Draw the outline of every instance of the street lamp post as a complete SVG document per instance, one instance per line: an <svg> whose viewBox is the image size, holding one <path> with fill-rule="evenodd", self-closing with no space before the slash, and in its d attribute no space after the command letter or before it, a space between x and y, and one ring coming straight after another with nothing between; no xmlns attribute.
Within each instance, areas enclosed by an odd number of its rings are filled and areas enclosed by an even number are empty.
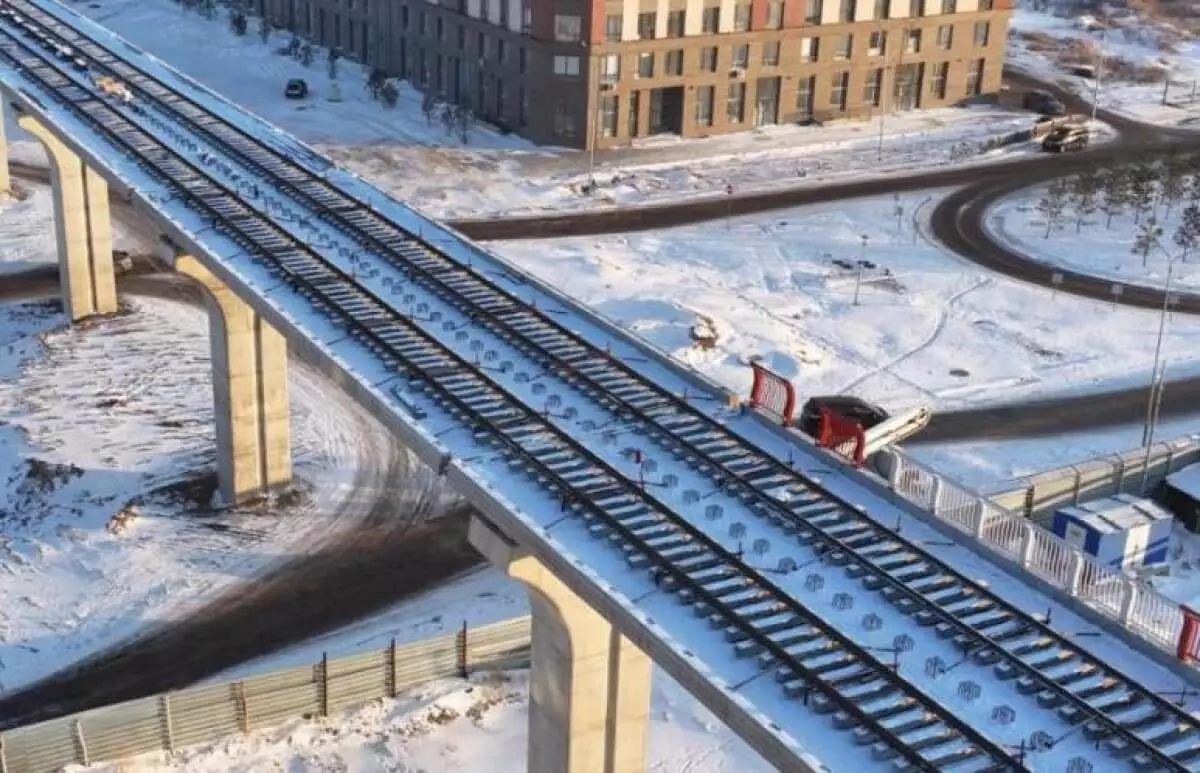
<svg viewBox="0 0 1200 773"><path fill-rule="evenodd" d="M590 120L588 170L588 191L590 195L595 190L595 180L594 173L595 169L596 147L600 130L600 107L599 102L601 98L602 90L600 86L599 57L592 56L589 47L589 79L593 83L591 98L592 115Z"/></svg>
<svg viewBox="0 0 1200 773"><path fill-rule="evenodd" d="M904 48L907 44L907 27L901 27L899 31L900 39L898 49L897 65L892 69L892 83L888 84L886 75L889 68L889 62L890 56L888 48L887 31L884 29L884 77L881 86L883 90L877 152L877 160L882 161L885 133L885 123L887 114L891 106L891 92L898 87L898 80L903 59Z"/></svg>
<svg viewBox="0 0 1200 773"><path fill-rule="evenodd" d="M1164 292L1164 299L1160 315L1160 321L1157 338L1154 357L1143 437L1143 444L1146 448L1146 462L1148 463L1154 432L1154 416L1158 390L1161 388L1158 383L1161 352L1170 300L1174 263L1168 263L1168 270ZM1144 467L1144 471L1149 468Z"/></svg>
<svg viewBox="0 0 1200 773"><path fill-rule="evenodd" d="M859 305L860 292L865 261L866 251L869 240L869 236L864 233L861 237L860 256L856 272L856 278L853 302L854 307Z"/></svg>
<svg viewBox="0 0 1200 773"><path fill-rule="evenodd" d="M1104 48L1109 21L1109 11L1107 5L1104 10L1104 20L1100 38L1100 46L1097 52L1094 79L1094 87L1093 100L1091 112L1091 122L1094 127L1096 122L1101 89L1102 73L1105 59Z"/></svg>

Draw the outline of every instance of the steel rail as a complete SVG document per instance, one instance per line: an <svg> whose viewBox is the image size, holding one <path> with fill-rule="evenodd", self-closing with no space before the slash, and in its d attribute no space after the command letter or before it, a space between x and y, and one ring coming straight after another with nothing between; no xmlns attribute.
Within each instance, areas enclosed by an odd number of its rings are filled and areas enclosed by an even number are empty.
<svg viewBox="0 0 1200 773"><path fill-rule="evenodd" d="M344 308L346 304L284 264L274 252L282 248L314 262L320 271L334 276L341 289L372 314L359 310L358 316L387 317L388 322L423 340L441 361L449 360L461 370L450 375L480 383L494 396L491 404L506 403L506 413L523 416L522 426L535 424L539 435L549 435L603 475L607 486L619 486L627 495L641 501L752 584L773 597L775 602L855 656L860 664L875 671L874 678L890 683L942 719L942 723L1006 768L1014 766L1008 754L840 633L699 529L673 513L671 509L514 397L476 366L469 363L327 261L239 201L236 194L74 81L50 56L40 53L6 28L9 40L39 60L38 66L55 73L63 81L57 85L1 46L0 53L22 72L36 77L61 105L78 114L116 146L125 148L162 182L178 191L182 199L240 238L234 239L254 255L276 263L276 268L296 286L304 286L328 308L340 310L345 320L391 359L404 365L410 382L419 380L441 396L434 401L469 420L473 429L486 432L538 470L538 476L555 482L549 488L563 496L563 509L586 510L642 553L659 571L719 615L772 656L777 666L791 670L860 722L903 757L922 770L936 770L924 758L758 629L596 502L439 380L411 357L399 351L379 333L379 323L366 324ZM181 168L195 177L198 185L190 188L176 178ZM233 220L230 211L262 230L256 235ZM267 234L281 245L273 249L261 244ZM84 92L85 100L62 93L69 88ZM224 212L215 204L218 200L228 208ZM84 106L96 106L95 113Z"/></svg>
<svg viewBox="0 0 1200 773"><path fill-rule="evenodd" d="M973 640L979 650L994 652L1024 674L1037 680L1042 686L1107 728L1109 734L1121 735L1169 769L1187 770L1152 745L1061 685L937 603L930 600L838 538L791 511L743 476L656 420L670 414L648 412L603 385L531 338L489 309L467 299L461 290L448 286L445 273L436 273L416 264L411 258L399 256L394 248L363 226L350 221L346 215L336 215L337 224L345 231L356 235L358 242L374 245L377 253L410 276L415 273L423 277L425 286L450 305L477 321L483 316L489 327L506 341L529 356L557 364L563 373L556 375L577 391L585 391L578 382L584 382L596 393L649 424L721 473L715 476L719 486L725 480L732 481L775 515L793 524L806 526L826 547L840 550L852 556L862 565L871 568L891 587ZM898 543L921 560L1024 623L1029 629L1053 638L1057 646L1083 661L1097 665L1125 683L1126 689L1153 703L1159 710L1195 728L1200 728L1195 719L1160 697L1140 687L1138 683L1068 641L1035 618L1013 607L996 595L866 516L844 500L806 478L742 437L722 427L707 415L603 352L577 334L552 321L544 312L521 301L517 296L483 276L480 272L443 255L431 245L421 244L433 259L448 263L483 288L504 298L508 303L523 307L521 313L535 318L539 324L599 357L603 357L625 377L654 392L667 403L706 425L708 430L732 439L760 462L774 467L776 471L801 481L805 488L817 492L845 509L846 514L888 539ZM230 149L242 163L254 169L299 200L308 202L317 211L330 205L298 186L315 183L323 189L322 193L343 200L346 210L374 221L369 227L390 229L398 239L422 241L370 210L363 214L363 202L337 189L326 181L258 140L239 127L232 125L113 53L71 25L33 4L22 2L8 2L13 6L32 7L87 41L114 61L101 63L134 89L180 117L181 122L216 145ZM280 171L270 169L264 162L230 146L228 138L219 136L211 123L199 123L194 116L181 112L176 103L164 101L161 91L154 93L130 77L130 72L151 82L156 90L163 90L252 144L289 168L302 170L308 179L297 181L281 176ZM78 47L78 41L64 37L59 30L50 29L64 43ZM337 213L342 209L331 207L329 211Z"/></svg>

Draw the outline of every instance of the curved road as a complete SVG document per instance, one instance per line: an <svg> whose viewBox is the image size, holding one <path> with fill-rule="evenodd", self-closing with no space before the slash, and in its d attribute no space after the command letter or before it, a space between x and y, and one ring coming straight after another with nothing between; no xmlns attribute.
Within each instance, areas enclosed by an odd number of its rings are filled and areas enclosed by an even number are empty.
<svg viewBox="0 0 1200 773"><path fill-rule="evenodd" d="M394 494L413 489L409 452L398 443L389 441L383 458L363 467L336 517L348 525L305 553L286 560L256 577L254 582L231 587L184 619L173 620L15 692L0 696L0 728L19 725L190 685L234 666L354 622L477 568L482 561L465 540L465 512L458 511L439 516L429 499ZM119 277L121 293L197 304L203 301L200 289L178 274L152 276L161 270L150 260L135 260L133 270ZM58 267L48 266L4 277L0 302L57 293ZM363 433L372 428L364 421Z"/></svg>

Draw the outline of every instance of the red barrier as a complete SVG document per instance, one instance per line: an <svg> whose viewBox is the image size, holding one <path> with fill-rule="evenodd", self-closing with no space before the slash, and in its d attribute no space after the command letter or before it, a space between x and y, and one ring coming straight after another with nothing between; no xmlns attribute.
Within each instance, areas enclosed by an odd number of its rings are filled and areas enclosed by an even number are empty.
<svg viewBox="0 0 1200 773"><path fill-rule="evenodd" d="M749 402L752 407L761 408L777 416L782 424L786 426L791 425L795 408L795 395L793 385L787 379L756 362L752 362L753 380Z"/></svg>
<svg viewBox="0 0 1200 773"><path fill-rule="evenodd" d="M1184 618L1177 646L1177 656L1179 660L1185 663L1200 659L1200 614L1186 605L1181 605L1180 608L1183 614Z"/></svg>
<svg viewBox="0 0 1200 773"><path fill-rule="evenodd" d="M866 445L864 432L860 423L842 416L826 408L821 408L821 421L818 436L818 446L824 448L836 448L844 442L851 440L855 441L855 448L851 458L856 467L861 467L865 462L865 449Z"/></svg>

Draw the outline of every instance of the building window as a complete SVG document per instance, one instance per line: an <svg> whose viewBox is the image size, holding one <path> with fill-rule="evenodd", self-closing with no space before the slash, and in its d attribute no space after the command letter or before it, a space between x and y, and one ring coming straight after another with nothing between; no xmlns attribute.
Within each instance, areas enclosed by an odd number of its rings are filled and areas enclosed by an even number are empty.
<svg viewBox="0 0 1200 773"><path fill-rule="evenodd" d="M772 67L778 66L780 61L780 54L781 44L777 41L772 42L763 43L762 56L762 62L763 66Z"/></svg>
<svg viewBox="0 0 1200 773"><path fill-rule="evenodd" d="M714 46L705 47L700 50L700 70L704 72L716 72L718 65L718 48Z"/></svg>
<svg viewBox="0 0 1200 773"><path fill-rule="evenodd" d="M734 19L733 32L744 32L749 30L750 22L750 5L746 4L736 4L734 10Z"/></svg>
<svg viewBox="0 0 1200 773"><path fill-rule="evenodd" d="M581 37L581 17L576 15L564 15L556 14L554 17L554 33L556 42L578 42Z"/></svg>
<svg viewBox="0 0 1200 773"><path fill-rule="evenodd" d="M656 20L656 12L643 12L638 14L638 39L651 40L655 38Z"/></svg>
<svg viewBox="0 0 1200 773"><path fill-rule="evenodd" d="M994 10L994 0L979 0L978 5L978 11L990 11Z"/></svg>
<svg viewBox="0 0 1200 773"><path fill-rule="evenodd" d="M834 57L835 61L841 61L850 60L853 46L853 35L849 34L845 34L837 37L835 43Z"/></svg>
<svg viewBox="0 0 1200 773"><path fill-rule="evenodd" d="M606 95L601 98L600 103L601 134L605 137L615 137L617 133L618 119L618 97L615 95Z"/></svg>
<svg viewBox="0 0 1200 773"><path fill-rule="evenodd" d="M957 11L956 0L941 0L941 14L952 14Z"/></svg>
<svg viewBox="0 0 1200 773"><path fill-rule="evenodd" d="M868 72L864 89L864 103L873 107L879 107L881 97L883 81L883 68L877 68Z"/></svg>
<svg viewBox="0 0 1200 773"><path fill-rule="evenodd" d="M527 49L523 48L518 49L518 66L520 74L526 74L528 65Z"/></svg>
<svg viewBox="0 0 1200 773"><path fill-rule="evenodd" d="M703 9L702 18L702 33L707 34L717 34L719 27L720 10L718 6Z"/></svg>
<svg viewBox="0 0 1200 773"><path fill-rule="evenodd" d="M565 138L574 138L577 132L576 119L574 114L563 101L557 101L555 105L553 113L553 132L555 136Z"/></svg>
<svg viewBox="0 0 1200 773"><path fill-rule="evenodd" d="M969 67L966 88L966 94L969 96L975 96L981 93L984 70L985 60L981 58L972 61Z"/></svg>
<svg viewBox="0 0 1200 773"><path fill-rule="evenodd" d="M990 24L987 22L977 22L974 26L973 40L976 47L984 47L988 45L990 32Z"/></svg>
<svg viewBox="0 0 1200 773"><path fill-rule="evenodd" d="M783 3L779 0L771 0L768 4L768 11L765 26L766 29L781 29L783 20Z"/></svg>
<svg viewBox="0 0 1200 773"><path fill-rule="evenodd" d="M810 76L806 78L800 78L798 82L796 106L801 120L811 118L813 114L813 107L815 95L816 81L815 76Z"/></svg>
<svg viewBox="0 0 1200 773"><path fill-rule="evenodd" d="M497 60L501 65L505 65L507 62L509 49L507 43L504 39L497 39Z"/></svg>
<svg viewBox="0 0 1200 773"><path fill-rule="evenodd" d="M886 54L886 31L875 31L870 33L868 47L868 54L872 56L881 56Z"/></svg>
<svg viewBox="0 0 1200 773"><path fill-rule="evenodd" d="M435 33L438 41L444 41L445 37L445 33L444 22L442 18L438 17L435 24Z"/></svg>
<svg viewBox="0 0 1200 773"><path fill-rule="evenodd" d="M733 47L732 58L732 67L745 69L749 63L749 44L742 45Z"/></svg>
<svg viewBox="0 0 1200 773"><path fill-rule="evenodd" d="M530 0L524 0L522 7L521 28L521 32L527 35L531 33L532 27L532 6L529 4Z"/></svg>
<svg viewBox="0 0 1200 773"><path fill-rule="evenodd" d="M642 78L652 78L654 75L654 53L643 53L638 55L638 68L637 77Z"/></svg>
<svg viewBox="0 0 1200 773"><path fill-rule="evenodd" d="M729 85L727 100L727 120L731 123L740 123L744 120L746 83L738 81Z"/></svg>
<svg viewBox="0 0 1200 773"><path fill-rule="evenodd" d="M695 123L699 126L712 126L714 116L715 86L703 86L697 88L696 95L696 106Z"/></svg>
<svg viewBox="0 0 1200 773"><path fill-rule="evenodd" d="M666 52L664 63L664 74L668 76L682 76L683 72L683 50L673 50Z"/></svg>
<svg viewBox="0 0 1200 773"><path fill-rule="evenodd" d="M605 40L608 42L619 42L622 34L623 20L621 15L607 15L605 25Z"/></svg>
<svg viewBox="0 0 1200 773"><path fill-rule="evenodd" d="M620 65L621 59L620 55L614 54L606 55L601 58L601 78L603 82L611 83L619 81L620 77Z"/></svg>
<svg viewBox="0 0 1200 773"><path fill-rule="evenodd" d="M800 53L803 61L812 62L817 62L819 59L819 38L806 38L801 38L800 45Z"/></svg>
<svg viewBox="0 0 1200 773"><path fill-rule="evenodd" d="M466 50L466 36L467 30L461 24L457 29L457 41L459 50Z"/></svg>
<svg viewBox="0 0 1200 773"><path fill-rule="evenodd" d="M945 99L948 76L949 62L943 62L935 65L933 69L933 75L931 81L931 92L934 97L940 100Z"/></svg>
<svg viewBox="0 0 1200 773"><path fill-rule="evenodd" d="M839 8L838 21L841 23L850 23L856 21L855 16L856 0L839 0L840 3Z"/></svg>
<svg viewBox="0 0 1200 773"><path fill-rule="evenodd" d="M671 38L681 38L684 36L685 24L685 11L681 10L669 12L668 17L667 32L667 36Z"/></svg>
<svg viewBox="0 0 1200 773"><path fill-rule="evenodd" d="M906 53L911 53L915 54L920 52L921 44L921 29L916 29L907 31L905 49Z"/></svg>
<svg viewBox="0 0 1200 773"><path fill-rule="evenodd" d="M528 93L524 87L519 87L518 96L518 123L521 127L527 125L528 103Z"/></svg>
<svg viewBox="0 0 1200 773"><path fill-rule="evenodd" d="M557 55L553 57L553 71L555 75L566 76L578 76L580 73L580 60L578 56L567 56Z"/></svg>
<svg viewBox="0 0 1200 773"><path fill-rule="evenodd" d="M831 107L840 112L845 112L847 105L847 97L850 73L846 71L834 73L832 81L831 98Z"/></svg>
<svg viewBox="0 0 1200 773"><path fill-rule="evenodd" d="M823 0L806 0L805 23L810 24L820 24L823 11Z"/></svg>
<svg viewBox="0 0 1200 773"><path fill-rule="evenodd" d="M886 20L890 18L890 0L875 0L874 7L874 16L875 20Z"/></svg>
<svg viewBox="0 0 1200 773"><path fill-rule="evenodd" d="M951 50L953 43L953 25L940 25L937 30L937 45L940 50Z"/></svg>

